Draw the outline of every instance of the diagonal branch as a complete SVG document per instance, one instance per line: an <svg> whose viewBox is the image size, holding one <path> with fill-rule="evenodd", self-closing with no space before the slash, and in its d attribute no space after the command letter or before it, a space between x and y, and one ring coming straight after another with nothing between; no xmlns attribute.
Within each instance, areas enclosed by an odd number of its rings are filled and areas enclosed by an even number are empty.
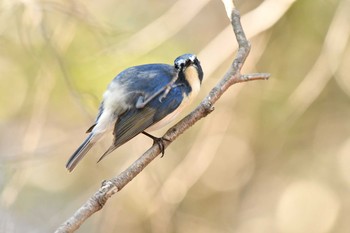
<svg viewBox="0 0 350 233"><path fill-rule="evenodd" d="M265 80L269 78L269 73L241 75L240 71L250 51L250 44L246 37L240 22L240 13L231 5L227 3L231 1L224 1L225 6L229 16L239 47L237 54L231 66L222 79L210 92L207 97L203 100L197 108L165 133L163 137L169 140L164 140L164 145L166 149L176 138L198 121L206 116L214 110L214 104L223 94L228 88L234 84L254 80ZM134 178L154 159L159 155L161 151L157 145L154 145L149 149L129 167L117 176L109 180L103 182L101 188L87 200L87 202L82 206L65 222L56 230L56 233L69 232L73 232L79 228L84 221L96 212L102 209L108 199L114 194L119 191Z"/></svg>

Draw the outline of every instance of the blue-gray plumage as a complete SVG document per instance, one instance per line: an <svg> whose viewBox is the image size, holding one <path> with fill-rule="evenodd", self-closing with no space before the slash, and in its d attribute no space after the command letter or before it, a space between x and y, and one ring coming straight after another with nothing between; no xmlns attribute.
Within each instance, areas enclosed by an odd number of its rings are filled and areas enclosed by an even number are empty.
<svg viewBox="0 0 350 233"><path fill-rule="evenodd" d="M123 71L112 80L103 96L103 100L100 106L98 114L94 125L88 129L88 137L69 159L66 166L69 171L73 170L77 164L96 142L100 140L106 133L113 132L114 138L114 142L110 147L102 156L99 161L114 150L140 133L144 133L150 136L145 130L150 131L160 128L172 121L176 116L198 93L203 76L203 72L199 61L194 54L185 54L175 59L174 66L165 64L150 64L137 66L129 68Z"/></svg>

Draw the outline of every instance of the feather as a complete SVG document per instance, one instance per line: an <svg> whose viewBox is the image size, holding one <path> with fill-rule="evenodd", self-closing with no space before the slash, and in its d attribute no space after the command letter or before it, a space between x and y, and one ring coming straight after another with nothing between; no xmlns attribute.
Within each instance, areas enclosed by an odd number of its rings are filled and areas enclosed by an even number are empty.
<svg viewBox="0 0 350 233"><path fill-rule="evenodd" d="M103 134L96 134L90 133L88 137L85 140L73 154L69 159L66 165L66 167L70 172L75 168L78 163L86 154L97 141L101 138Z"/></svg>
<svg viewBox="0 0 350 233"><path fill-rule="evenodd" d="M102 160L106 156L113 151L137 135L146 129L154 123L153 118L156 110L148 107L144 108L140 109L133 108L121 115L115 125L113 133L114 135L114 142L109 148L100 158L98 162Z"/></svg>

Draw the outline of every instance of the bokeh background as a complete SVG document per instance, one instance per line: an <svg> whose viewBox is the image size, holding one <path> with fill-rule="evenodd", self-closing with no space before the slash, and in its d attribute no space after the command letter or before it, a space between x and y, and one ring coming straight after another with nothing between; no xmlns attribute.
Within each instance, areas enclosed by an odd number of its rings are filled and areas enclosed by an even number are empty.
<svg viewBox="0 0 350 233"><path fill-rule="evenodd" d="M235 85L216 103L214 112L191 128L167 149L165 157L156 159L136 178L119 193L109 200L106 206L84 223L78 232L172 232L303 233L350 232L350 84L349 75L350 55L349 37L350 31L350 0L257 0L245 1L241 0L235 2L242 14L243 25L252 44L252 50L244 68L244 72L268 72L272 74L270 81L257 81ZM113 177L125 169L153 143L141 134L96 165L97 160L110 144L110 137L93 148L72 174L65 170L65 162L86 136L84 132L93 123L103 91L114 76L127 67L139 64L160 62L172 64L175 57L186 52L196 53L201 61L206 75L200 95L187 112L194 108L220 79L228 68L234 56L237 45L222 2L218 0L120 0L78 1L0 0L0 232L52 232L97 190L103 180ZM165 130L154 133L160 137Z"/></svg>

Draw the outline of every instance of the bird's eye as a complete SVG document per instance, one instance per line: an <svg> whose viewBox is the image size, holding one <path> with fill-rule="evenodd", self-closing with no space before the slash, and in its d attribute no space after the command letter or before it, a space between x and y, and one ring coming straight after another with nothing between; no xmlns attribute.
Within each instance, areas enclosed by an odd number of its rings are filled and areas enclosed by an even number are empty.
<svg viewBox="0 0 350 233"><path fill-rule="evenodd" d="M185 65L182 61L181 63L176 63L175 66L176 69L183 69Z"/></svg>

